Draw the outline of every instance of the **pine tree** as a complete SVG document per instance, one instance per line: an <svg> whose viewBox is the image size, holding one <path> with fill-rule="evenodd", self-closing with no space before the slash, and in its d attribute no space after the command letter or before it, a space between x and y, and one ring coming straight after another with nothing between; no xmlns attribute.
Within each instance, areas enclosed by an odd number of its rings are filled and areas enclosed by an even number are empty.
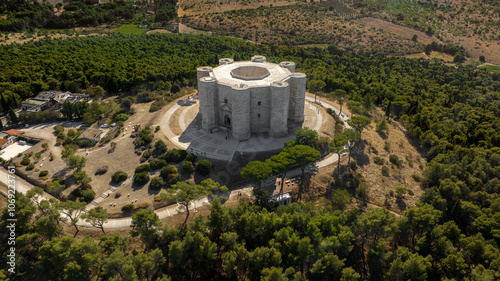
<svg viewBox="0 0 500 281"><path fill-rule="evenodd" d="M12 108L10 108L8 113L11 121L13 123L11 124L15 124L19 123L19 120L16 114Z"/></svg>

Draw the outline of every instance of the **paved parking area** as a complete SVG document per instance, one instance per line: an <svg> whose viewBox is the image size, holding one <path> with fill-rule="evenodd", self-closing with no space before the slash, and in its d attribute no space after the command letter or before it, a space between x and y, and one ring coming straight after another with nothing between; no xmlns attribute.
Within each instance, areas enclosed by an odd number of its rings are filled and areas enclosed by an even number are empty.
<svg viewBox="0 0 500 281"><path fill-rule="evenodd" d="M198 114L199 107L198 102L179 102L171 107L164 115L160 123L161 130L171 141L179 147L185 149L190 153L208 158L226 161L230 161L236 153L276 151L282 148L287 141L293 140L296 136L291 131L287 137L279 138L274 138L270 137L266 134L261 134L254 136L246 141L239 141L232 138L230 133L221 130L221 131L211 133L201 128L201 120ZM319 130L323 121L321 113L312 102L306 102L305 113L305 121L302 126ZM175 134L171 127L171 121L183 131L181 135ZM174 116L179 116L177 121Z"/></svg>

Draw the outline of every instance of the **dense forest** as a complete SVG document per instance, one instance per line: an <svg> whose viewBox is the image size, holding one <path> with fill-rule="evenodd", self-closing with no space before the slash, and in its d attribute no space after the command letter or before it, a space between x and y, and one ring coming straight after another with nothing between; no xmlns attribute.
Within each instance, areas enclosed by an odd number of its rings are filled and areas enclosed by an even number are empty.
<svg viewBox="0 0 500 281"><path fill-rule="evenodd" d="M321 91L328 93L343 90L348 101L366 109L375 105L383 108L388 116L400 121L426 154L428 163L422 184L425 189L417 208L410 209L397 218L385 209L372 210L364 213L358 210L346 211L332 200L296 204L276 210L246 203L234 208L226 208L214 201L209 218L198 217L189 225L162 228L156 216L149 211L142 211L133 217L131 235L141 238L142 246L133 246L129 239L117 235L103 235L100 242L87 238L80 241L62 234L59 213L49 202L37 206L20 194L17 200L18 229L17 250L19 254L17 278L26 279L36 273L52 279L71 280L87 280L98 277L107 280L170 280L223 280L443 280L498 280L500 276L500 92L500 76L468 66L451 67L436 61L423 61L401 58L359 54L334 48L299 48L255 45L234 39L200 36L155 34L138 36L117 35L59 40L49 39L22 45L0 47L0 92L9 106L43 89L79 90L100 86L109 93L130 94L137 88L158 87L161 83L180 86L195 85L196 66L217 64L218 58L231 57L237 60L246 60L256 54L265 55L271 62L294 61L301 72L305 72L310 80L323 81ZM6 241L1 242L2 264L7 261ZM4 208L0 225L4 231L8 212Z"/></svg>
<svg viewBox="0 0 500 281"><path fill-rule="evenodd" d="M155 12L154 21L159 22L172 20L177 16L176 5L176 1L169 0L159 1L155 1L155 5L138 5L144 2L137 2L120 0L101 3L97 0L72 0L66 1L64 5L60 3L55 6L45 1L41 3L37 1L19 0L6 0L0 3L0 31L22 31L28 29L33 30L36 28L51 28L60 29L71 28L79 26L94 26L102 24L118 22L124 20L133 20L134 16L140 13L145 13L149 9Z"/></svg>

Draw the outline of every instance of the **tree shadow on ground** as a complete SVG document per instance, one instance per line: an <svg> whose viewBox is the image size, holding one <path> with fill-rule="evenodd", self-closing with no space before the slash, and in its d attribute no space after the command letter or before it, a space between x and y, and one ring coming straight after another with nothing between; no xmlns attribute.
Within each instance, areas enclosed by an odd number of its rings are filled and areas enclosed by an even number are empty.
<svg viewBox="0 0 500 281"><path fill-rule="evenodd" d="M366 145L365 141L359 141L354 147L351 153L351 158L355 160L356 160L356 164L361 167L362 167L369 164L370 162L369 156L365 153Z"/></svg>
<svg viewBox="0 0 500 281"><path fill-rule="evenodd" d="M399 209L401 210L405 210L407 209L407 205L402 198L398 197L396 200L396 204L397 204Z"/></svg>
<svg viewBox="0 0 500 281"><path fill-rule="evenodd" d="M60 178L64 178L69 171L69 169L67 168L63 168L63 169L55 173L54 173L53 177L56 178L54 177Z"/></svg>
<svg viewBox="0 0 500 281"><path fill-rule="evenodd" d="M381 131L376 131L381 138L385 140L389 137L388 136L385 132Z"/></svg>

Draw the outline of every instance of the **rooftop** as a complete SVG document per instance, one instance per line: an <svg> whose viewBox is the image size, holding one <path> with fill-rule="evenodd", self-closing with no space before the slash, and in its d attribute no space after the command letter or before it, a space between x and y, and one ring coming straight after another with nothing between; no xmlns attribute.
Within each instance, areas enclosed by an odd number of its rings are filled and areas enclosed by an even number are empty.
<svg viewBox="0 0 500 281"><path fill-rule="evenodd" d="M0 147L6 144L6 142L7 144L9 140L5 139L0 139Z"/></svg>
<svg viewBox="0 0 500 281"><path fill-rule="evenodd" d="M6 133L10 135L19 135L24 134L24 132L19 130L11 129L3 132Z"/></svg>
<svg viewBox="0 0 500 281"><path fill-rule="evenodd" d="M229 85L231 86L244 83L250 87L266 87L270 86L272 82L285 80L292 74L289 70L274 63L262 62L254 62L246 61L244 62L235 62L231 64L227 64L214 68L210 75L217 79L218 83Z"/></svg>

